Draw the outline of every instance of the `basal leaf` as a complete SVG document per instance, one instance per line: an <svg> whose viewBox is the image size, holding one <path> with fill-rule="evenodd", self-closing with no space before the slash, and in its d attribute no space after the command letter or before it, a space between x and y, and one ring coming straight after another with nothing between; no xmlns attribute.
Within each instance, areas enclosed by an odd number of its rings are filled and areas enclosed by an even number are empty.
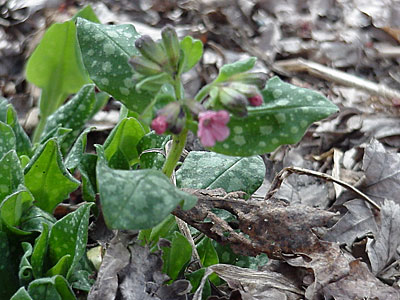
<svg viewBox="0 0 400 300"><path fill-rule="evenodd" d="M32 206L27 210L29 211L25 212L21 218L20 222L20 226L21 230L28 231L39 232L43 232L45 225L43 224L45 224L49 227L51 227L56 221L56 219L50 214L44 211L38 207L36 206Z"/></svg>
<svg viewBox="0 0 400 300"><path fill-rule="evenodd" d="M10 250L10 244L6 233L0 230L0 281L1 285L0 292L0 299L9 299L17 291L18 287L18 278L17 274L18 266L13 264L12 256Z"/></svg>
<svg viewBox="0 0 400 300"><path fill-rule="evenodd" d="M66 275L71 265L71 261L72 259L71 255L67 254L58 259L58 260L54 266L49 269L46 273L46 277L51 277L56 275L60 275L66 277Z"/></svg>
<svg viewBox="0 0 400 300"><path fill-rule="evenodd" d="M78 167L80 173L82 177L82 196L85 201L95 201L95 197L97 192L96 175L96 171L97 155L85 153L82 158Z"/></svg>
<svg viewBox="0 0 400 300"><path fill-rule="evenodd" d="M23 171L16 153L15 150L11 150L3 156L0 160L0 203L6 196L11 194L16 191L19 185L24 183Z"/></svg>
<svg viewBox="0 0 400 300"><path fill-rule="evenodd" d="M199 151L191 151L185 160L180 169L176 172L177 186L188 188L208 189L223 188L226 192L243 191L250 195L255 192L262 183L265 176L265 166L262 158L258 156L250 157L233 157L211 152Z"/></svg>
<svg viewBox="0 0 400 300"><path fill-rule="evenodd" d="M7 99L1 96L0 97L0 121L6 123L7 117L7 112L9 103Z"/></svg>
<svg viewBox="0 0 400 300"><path fill-rule="evenodd" d="M76 28L73 21L53 24L46 32L41 41L29 59L26 68L26 76L28 81L43 89L40 101L40 111L42 118L45 118L55 111L62 103L68 95L77 92L82 86L90 81L83 66L80 52L78 50L76 35Z"/></svg>
<svg viewBox="0 0 400 300"><path fill-rule="evenodd" d="M211 241L208 237L204 237L197 245L197 250L200 257L201 263L202 266L206 267L219 263L218 255Z"/></svg>
<svg viewBox="0 0 400 300"><path fill-rule="evenodd" d="M279 145L286 144L293 144L299 142L309 125L330 115L338 110L337 106L332 103L319 93L314 91L297 87L286 83L275 77L268 81L266 88L262 92L264 99L264 105L257 107L248 107L248 115L245 119L232 116L228 124L230 131L229 137L224 142L219 142L212 148L212 151L229 155L248 156L270 152L274 151Z"/></svg>
<svg viewBox="0 0 400 300"><path fill-rule="evenodd" d="M71 288L65 278L59 275L57 275L50 278L48 277L37 279L33 281L29 284L28 291L31 297L35 300L77 300Z"/></svg>
<svg viewBox="0 0 400 300"><path fill-rule="evenodd" d="M165 156L161 153L158 151L153 151L149 152L143 153L140 156L140 168L143 169L152 169L161 170L164 164L165 160Z"/></svg>
<svg viewBox="0 0 400 300"><path fill-rule="evenodd" d="M69 254L71 258L69 261L66 278L70 277L75 267L84 254L86 248L88 232L88 225L90 212L90 208L93 203L85 203L75 211L65 216L54 224L51 230L49 240L49 254L51 262L55 264L63 257Z"/></svg>
<svg viewBox="0 0 400 300"><path fill-rule="evenodd" d="M155 170L139 170L131 171L110 169L106 164L103 150L99 145L97 149L99 157L96 170L100 196L104 218L109 228L120 229L143 229L150 228L156 225L166 218L171 211L180 203L184 200L183 209L189 209L195 204L197 199L193 196L183 192L172 185L170 181L161 171Z"/></svg>
<svg viewBox="0 0 400 300"><path fill-rule="evenodd" d="M133 75L133 69L128 63L128 59L133 56L139 54L134 45L136 39L140 36L132 25L104 25L93 23L78 17L77 24L77 35L84 63L90 77L100 89L110 94L125 105L131 110L141 112L145 109L152 99L151 95L147 93L137 93L135 86L136 83L132 80Z"/></svg>
<svg viewBox="0 0 400 300"><path fill-rule="evenodd" d="M26 242L22 242L21 246L22 246L24 253L22 257L20 262L18 276L19 276L20 284L23 285L27 285L33 278L32 267L29 258L31 256L32 252L32 246L30 243Z"/></svg>
<svg viewBox="0 0 400 300"><path fill-rule="evenodd" d="M11 300L33 300L30 296L28 292L26 291L25 287L21 287L10 299Z"/></svg>
<svg viewBox="0 0 400 300"><path fill-rule="evenodd" d="M182 71L183 72L185 72L191 69L195 66L202 56L203 52L203 44L200 40L192 38L191 36L185 36L180 43L180 47L184 54L184 65Z"/></svg>
<svg viewBox="0 0 400 300"><path fill-rule="evenodd" d="M21 219L23 214L27 212L31 206L34 200L31 194L26 190L20 190L5 198L1 204L0 209L0 214L1 220L7 227L12 233L19 235L28 235L32 232L25 231L20 229Z"/></svg>
<svg viewBox="0 0 400 300"><path fill-rule="evenodd" d="M89 21L97 23L101 23L100 21L93 10L92 6L90 5L88 5L78 11L72 18L71 20L77 21L76 20L78 17L83 18Z"/></svg>
<svg viewBox="0 0 400 300"><path fill-rule="evenodd" d="M12 128L8 125L0 121L0 159L2 158L4 154L5 154L11 150L16 149L16 140L15 135Z"/></svg>
<svg viewBox="0 0 400 300"><path fill-rule="evenodd" d="M28 136L25 132L21 125L19 124L16 111L15 110L12 105L8 105L7 114L7 118L6 123L13 129L15 137L16 137L16 148L18 155L24 155L31 156L32 150L32 145L30 140Z"/></svg>
<svg viewBox="0 0 400 300"><path fill-rule="evenodd" d="M106 158L109 163L110 167L114 168L123 169L128 169L134 163L138 161L138 155L136 147L140 140L145 134L145 130L141 124L137 119L133 118L125 118L118 123L111 132L107 139L104 143L104 150Z"/></svg>
<svg viewBox="0 0 400 300"><path fill-rule="evenodd" d="M43 224L43 229L39 236L36 238L31 258L31 263L32 267L33 275L35 279L42 277L44 264L46 258L48 246L49 230L49 226L45 223L43 221L42 226Z"/></svg>
<svg viewBox="0 0 400 300"><path fill-rule="evenodd" d="M42 135L46 135L53 129L60 125L64 128L69 128L73 130L66 136L61 144L62 153L66 153L80 133L83 127L91 115L94 105L96 101L93 84L89 84L82 87L78 93L70 100L65 104L60 107L50 116L49 116L44 130Z"/></svg>
<svg viewBox="0 0 400 300"><path fill-rule="evenodd" d="M158 135L153 131L150 132L143 136L137 145L137 150L140 155L143 151L150 149L162 149L166 143L170 140L170 136Z"/></svg>
<svg viewBox="0 0 400 300"><path fill-rule="evenodd" d="M256 58L254 57L250 57L250 58L243 60L238 61L230 64L226 64L221 67L219 71L219 74L215 80L214 83L225 81L235 74L242 73L251 70L254 66L256 62Z"/></svg>
<svg viewBox="0 0 400 300"><path fill-rule="evenodd" d="M167 274L173 280L177 279L179 274L183 268L190 260L192 253L192 248L186 237L179 232L175 232L173 237L171 241L171 247L162 247L163 253L162 257L164 262L163 267L163 272Z"/></svg>
<svg viewBox="0 0 400 300"><path fill-rule="evenodd" d="M73 191L79 186L79 181L72 177L72 176L65 168L62 162L61 154L55 139L51 139L45 144L40 146L25 169L25 184L35 198L35 205L47 212L52 213L55 207L66 198Z"/></svg>
<svg viewBox="0 0 400 300"><path fill-rule="evenodd" d="M76 168L82 159L83 156L86 149L87 138L87 134L93 129L93 127L91 128L86 128L80 135L75 142L73 146L69 152L65 160L65 167L70 170L72 170Z"/></svg>

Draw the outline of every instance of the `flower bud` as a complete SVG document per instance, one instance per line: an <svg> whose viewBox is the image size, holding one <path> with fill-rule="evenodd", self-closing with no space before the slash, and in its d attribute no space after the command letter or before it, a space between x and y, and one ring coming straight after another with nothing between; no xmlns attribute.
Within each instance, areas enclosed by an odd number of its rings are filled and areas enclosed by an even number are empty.
<svg viewBox="0 0 400 300"><path fill-rule="evenodd" d="M167 26L163 28L161 33L163 44L169 60L170 65L175 69L178 63L180 54L180 47L179 42L176 31L175 30L172 26L168 25Z"/></svg>
<svg viewBox="0 0 400 300"><path fill-rule="evenodd" d="M151 37L147 35L143 35L135 41L135 46L144 57L162 66L167 62L167 57L164 50L160 44L155 42Z"/></svg>
<svg viewBox="0 0 400 300"><path fill-rule="evenodd" d="M248 98L253 96L259 94L259 90L255 85L245 84L241 82L232 82L229 86L229 87L234 89L240 93L244 95Z"/></svg>
<svg viewBox="0 0 400 300"><path fill-rule="evenodd" d="M241 73L233 75L230 79L232 81L240 82L246 84L254 85L260 89L264 89L266 83L267 77L268 76L264 73L258 72L254 73Z"/></svg>
<svg viewBox="0 0 400 300"><path fill-rule="evenodd" d="M247 116L247 109L246 107L248 104L247 98L244 95L237 91L231 88L227 87L224 87L220 88L218 96L221 103L227 110L241 117L243 117Z"/></svg>
<svg viewBox="0 0 400 300"><path fill-rule="evenodd" d="M186 115L184 110L182 106L180 106L180 110L175 120L169 124L169 125L168 129L174 134L179 134L182 130L184 127L186 123Z"/></svg>
<svg viewBox="0 0 400 300"><path fill-rule="evenodd" d="M161 73L162 71L161 67L157 64L143 57L137 56L133 57L129 60L130 65L134 68L135 71L143 75L149 76L151 75L155 75Z"/></svg>
<svg viewBox="0 0 400 300"><path fill-rule="evenodd" d="M163 134L167 129L168 125L166 119L167 118L163 115L160 115L153 119L151 123L151 128L159 135Z"/></svg>
<svg viewBox="0 0 400 300"><path fill-rule="evenodd" d="M186 106L193 115L196 116L201 112L205 111L205 110L204 106L197 101L196 101L192 99L187 99L185 102L185 104Z"/></svg>
<svg viewBox="0 0 400 300"><path fill-rule="evenodd" d="M261 94L256 94L248 98L248 100L251 106L259 106L263 104L263 96L262 98Z"/></svg>
<svg viewBox="0 0 400 300"><path fill-rule="evenodd" d="M163 117L167 125L167 129L173 133L174 134L179 134L182 130L184 127L186 123L186 115L184 110L182 106L177 102L172 102L168 104L157 113L158 117L155 119L153 121L159 118L159 117Z"/></svg>

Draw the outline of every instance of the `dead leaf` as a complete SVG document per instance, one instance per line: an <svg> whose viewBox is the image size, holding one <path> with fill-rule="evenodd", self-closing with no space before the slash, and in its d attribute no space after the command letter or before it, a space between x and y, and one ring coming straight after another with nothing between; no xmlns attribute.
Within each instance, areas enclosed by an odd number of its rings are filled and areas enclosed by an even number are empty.
<svg viewBox="0 0 400 300"><path fill-rule="evenodd" d="M380 215L381 224L380 228L376 235L375 239L369 239L367 245L367 252L371 264L372 272L376 275L386 267L392 261L397 249L400 244L400 206L393 202L386 200L381 207L381 217Z"/></svg>
<svg viewBox="0 0 400 300"><path fill-rule="evenodd" d="M374 214L370 207L366 204L364 200L354 199L343 204L348 210L346 214L331 228L328 231L324 236L325 240L333 242L337 242L348 245L350 247L357 238L362 238L368 233L378 233L378 228L374 216Z"/></svg>

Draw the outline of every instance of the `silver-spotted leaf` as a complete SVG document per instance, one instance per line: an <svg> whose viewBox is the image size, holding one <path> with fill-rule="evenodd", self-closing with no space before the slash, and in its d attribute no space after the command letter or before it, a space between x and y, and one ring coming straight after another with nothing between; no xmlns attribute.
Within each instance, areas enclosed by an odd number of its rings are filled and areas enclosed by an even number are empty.
<svg viewBox="0 0 400 300"><path fill-rule="evenodd" d="M31 258L31 262L33 274L34 278L38 279L38 278L42 277L44 264L46 258L48 246L49 231L49 227L46 223L42 223L43 229L39 236L37 237L35 241Z"/></svg>
<svg viewBox="0 0 400 300"><path fill-rule="evenodd" d="M60 107L52 114L48 118L43 134L46 135L55 128L60 125L64 128L72 129L71 133L68 133L61 144L62 153L66 153L80 133L83 127L90 117L92 113L93 108L96 101L94 89L94 84L89 84L82 87L78 93L70 100L65 104Z"/></svg>
<svg viewBox="0 0 400 300"><path fill-rule="evenodd" d="M80 182L74 178L72 176L65 168L62 161L62 157L59 148L55 139L50 139L38 149L27 166L26 166L24 171L25 175L25 185L33 195L35 199L35 205L47 212L52 213L55 207L66 198L73 191L79 186Z"/></svg>
<svg viewBox="0 0 400 300"><path fill-rule="evenodd" d="M87 138L87 134L94 128L92 127L90 128L86 128L80 135L76 140L74 144L68 154L65 160L65 167L70 170L74 169L79 164L82 159L83 156L86 149Z"/></svg>
<svg viewBox="0 0 400 300"><path fill-rule="evenodd" d="M270 152L274 151L279 146L285 144L293 144L299 142L309 125L334 113L338 110L337 106L332 103L319 93L305 88L300 88L282 81L277 76L269 80L266 87L262 92L265 103L260 107L248 107L248 115L245 119L232 116L228 124L230 131L229 137L224 142L217 142L215 146L211 149L215 152L231 155L244 156L248 156Z"/></svg>
<svg viewBox="0 0 400 300"><path fill-rule="evenodd" d="M98 146L97 151L99 156L96 170L100 196L104 218L109 228L118 229L144 229L153 227L165 219L176 206L184 201L183 208L188 209L194 206L197 200L194 196L188 194L177 189L161 171L155 170L135 170L133 171L112 169L107 166L102 147Z"/></svg>
<svg viewBox="0 0 400 300"><path fill-rule="evenodd" d="M250 157L233 157L211 152L199 151L191 151L185 160L180 169L176 172L177 186L184 188L210 189L223 188L226 192L243 191L250 195L255 192L262 183L265 175L265 166L262 158L258 156Z"/></svg>
<svg viewBox="0 0 400 300"><path fill-rule="evenodd" d="M16 140L15 135L12 128L7 124L3 122L0 121L0 159L2 158L4 154L5 154L11 150L16 149Z"/></svg>
<svg viewBox="0 0 400 300"><path fill-rule="evenodd" d="M63 256L70 255L67 272L64 276L69 279L75 267L84 254L86 249L88 230L88 225L90 212L90 208L94 203L85 203L75 211L66 215L66 216L56 222L51 229L49 240L49 254L51 262L55 265Z"/></svg>
<svg viewBox="0 0 400 300"><path fill-rule="evenodd" d="M8 105L7 114L7 118L6 123L13 129L15 137L16 137L16 148L18 155L24 155L31 156L32 150L32 145L30 140L28 136L22 127L18 122L17 113L12 105Z"/></svg>
<svg viewBox="0 0 400 300"><path fill-rule="evenodd" d="M29 295L35 300L77 300L73 292L66 279L63 276L57 275L52 277L46 277L34 280L29 284L28 291Z"/></svg>
<svg viewBox="0 0 400 300"><path fill-rule="evenodd" d="M11 150L3 156L0 160L0 203L6 196L11 194L16 191L19 185L24 183L23 171L19 160L15 150Z"/></svg>
<svg viewBox="0 0 400 300"><path fill-rule="evenodd" d="M151 95L145 92L138 93L135 87L136 83L132 80L133 74L133 68L128 64L128 59L133 56L139 54L134 45L136 40L139 36L133 25L103 25L90 22L84 19L77 18L77 35L84 63L90 77L100 89L110 94L125 105L131 110L140 112L144 110L151 100Z"/></svg>

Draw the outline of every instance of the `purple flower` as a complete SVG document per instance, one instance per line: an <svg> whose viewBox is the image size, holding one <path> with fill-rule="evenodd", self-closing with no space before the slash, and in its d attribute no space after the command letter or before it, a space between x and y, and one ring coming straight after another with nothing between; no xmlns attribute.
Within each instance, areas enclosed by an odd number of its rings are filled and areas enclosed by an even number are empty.
<svg viewBox="0 0 400 300"><path fill-rule="evenodd" d="M253 96L248 98L248 100L251 106L259 106L263 104L263 99L261 95L260 94L256 94Z"/></svg>
<svg viewBox="0 0 400 300"><path fill-rule="evenodd" d="M215 111L210 111L200 112L198 116L199 122L198 130L197 134L200 139L201 143L206 147L213 147L216 141L223 141L228 137L230 132L228 127L226 125L229 121L229 112L222 110L217 112Z"/></svg>
<svg viewBox="0 0 400 300"><path fill-rule="evenodd" d="M151 127L156 133L160 135L164 133L167 130L168 124L166 120L167 119L166 116L162 115L160 115L153 119L151 123Z"/></svg>

